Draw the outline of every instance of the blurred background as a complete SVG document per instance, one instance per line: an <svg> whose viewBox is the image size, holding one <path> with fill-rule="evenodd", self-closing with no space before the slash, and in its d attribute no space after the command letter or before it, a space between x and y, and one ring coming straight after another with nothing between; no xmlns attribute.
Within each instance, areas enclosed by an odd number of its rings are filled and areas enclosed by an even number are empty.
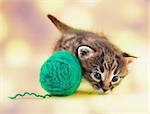
<svg viewBox="0 0 150 114"><path fill-rule="evenodd" d="M121 114L134 113L132 112L143 114L148 113L148 95L150 92L150 84L148 84L148 80L150 80L150 76L148 77L150 61L148 61L148 51L150 48L150 43L148 38L150 31L148 31L148 12L149 0L75 0L4 0L0 0L0 114L39 114L43 113L48 114L50 113L55 114L60 113L71 114L75 113L82 114L108 114L117 113ZM52 48L61 35L59 32L46 16L48 14L52 14L65 23L76 28L88 30L95 32L102 32L115 44L120 48L125 51L138 57L138 59L133 63L129 65L129 75L123 80L121 84L108 95L100 95L94 92L94 91L84 79L77 93L68 97L56 97L44 99L39 99L32 97L27 97L15 100L8 99L8 96L10 96L27 91L35 92L44 95L46 92L41 87L39 81L39 76L40 68L43 63L52 53Z"/></svg>

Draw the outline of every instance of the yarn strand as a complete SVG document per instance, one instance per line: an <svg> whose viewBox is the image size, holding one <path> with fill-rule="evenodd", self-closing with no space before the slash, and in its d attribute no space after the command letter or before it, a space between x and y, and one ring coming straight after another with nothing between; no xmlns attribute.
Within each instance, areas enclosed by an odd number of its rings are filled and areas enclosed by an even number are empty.
<svg viewBox="0 0 150 114"><path fill-rule="evenodd" d="M42 98L51 97L52 95L51 94L41 95L31 92L25 92L22 94L17 94L14 96L8 97L11 99L15 99L19 96L23 97L24 96L28 95L32 96L32 95L39 98L41 97Z"/></svg>

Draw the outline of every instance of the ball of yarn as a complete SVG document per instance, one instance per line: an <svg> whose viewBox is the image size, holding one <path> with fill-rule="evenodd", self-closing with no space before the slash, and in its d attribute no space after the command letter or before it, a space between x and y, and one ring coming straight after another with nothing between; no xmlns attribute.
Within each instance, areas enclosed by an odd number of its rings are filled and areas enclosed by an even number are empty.
<svg viewBox="0 0 150 114"><path fill-rule="evenodd" d="M73 94L77 89L79 86L81 81L82 75L80 64L77 58L71 53L67 51L60 51L58 52L57 52L50 57L49 57L47 61L42 65L40 75L40 81L42 88L52 95L57 96L65 96Z"/></svg>

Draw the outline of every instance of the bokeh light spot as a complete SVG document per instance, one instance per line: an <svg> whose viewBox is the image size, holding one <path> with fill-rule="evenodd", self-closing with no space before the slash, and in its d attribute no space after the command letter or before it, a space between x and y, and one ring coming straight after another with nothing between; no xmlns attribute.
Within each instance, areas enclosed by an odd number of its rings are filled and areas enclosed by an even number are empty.
<svg viewBox="0 0 150 114"><path fill-rule="evenodd" d="M46 14L51 13L56 13L57 11L61 11L59 10L64 7L66 0L60 0L62 1L58 0L38 0L37 4L38 4L39 7L43 13L48 13Z"/></svg>
<svg viewBox="0 0 150 114"><path fill-rule="evenodd" d="M91 30L93 25L93 19L91 14L90 13L90 12L84 10L84 9L77 7L69 6L71 7L66 8L61 16L61 20L69 25L73 27L87 30Z"/></svg>
<svg viewBox="0 0 150 114"><path fill-rule="evenodd" d="M5 48L5 55L6 63L10 66L19 67L24 65L28 62L30 54L30 48L28 44L24 41L19 39L18 39L8 42Z"/></svg>
<svg viewBox="0 0 150 114"><path fill-rule="evenodd" d="M113 43L114 41L114 45L115 44L121 48L125 51L138 54L137 48L138 49L140 45L141 47L143 43L144 45L144 39L141 38L140 35L139 35L132 31L128 30L120 30L116 33L112 34L112 38L113 36L112 41Z"/></svg>
<svg viewBox="0 0 150 114"><path fill-rule="evenodd" d="M87 8L94 7L99 4L99 2L103 1L101 0L78 0L78 3L81 3L79 4L89 7Z"/></svg>
<svg viewBox="0 0 150 114"><path fill-rule="evenodd" d="M143 7L139 4L134 2L134 3L131 2L130 4L130 2L126 4L122 7L121 13L120 11L120 16L121 14L123 18L127 20L125 21L132 22L139 22L143 17L145 13L146 12L144 7Z"/></svg>

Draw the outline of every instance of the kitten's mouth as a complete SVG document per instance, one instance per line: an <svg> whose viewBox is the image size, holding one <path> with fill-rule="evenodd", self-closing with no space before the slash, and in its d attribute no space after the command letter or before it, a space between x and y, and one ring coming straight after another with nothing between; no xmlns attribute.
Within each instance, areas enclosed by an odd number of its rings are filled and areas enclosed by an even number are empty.
<svg viewBox="0 0 150 114"><path fill-rule="evenodd" d="M110 92L111 92L111 90L115 87L110 87L112 88L105 90L107 89L103 89L99 84L94 84L93 87L94 89L98 90L98 92L106 94Z"/></svg>

